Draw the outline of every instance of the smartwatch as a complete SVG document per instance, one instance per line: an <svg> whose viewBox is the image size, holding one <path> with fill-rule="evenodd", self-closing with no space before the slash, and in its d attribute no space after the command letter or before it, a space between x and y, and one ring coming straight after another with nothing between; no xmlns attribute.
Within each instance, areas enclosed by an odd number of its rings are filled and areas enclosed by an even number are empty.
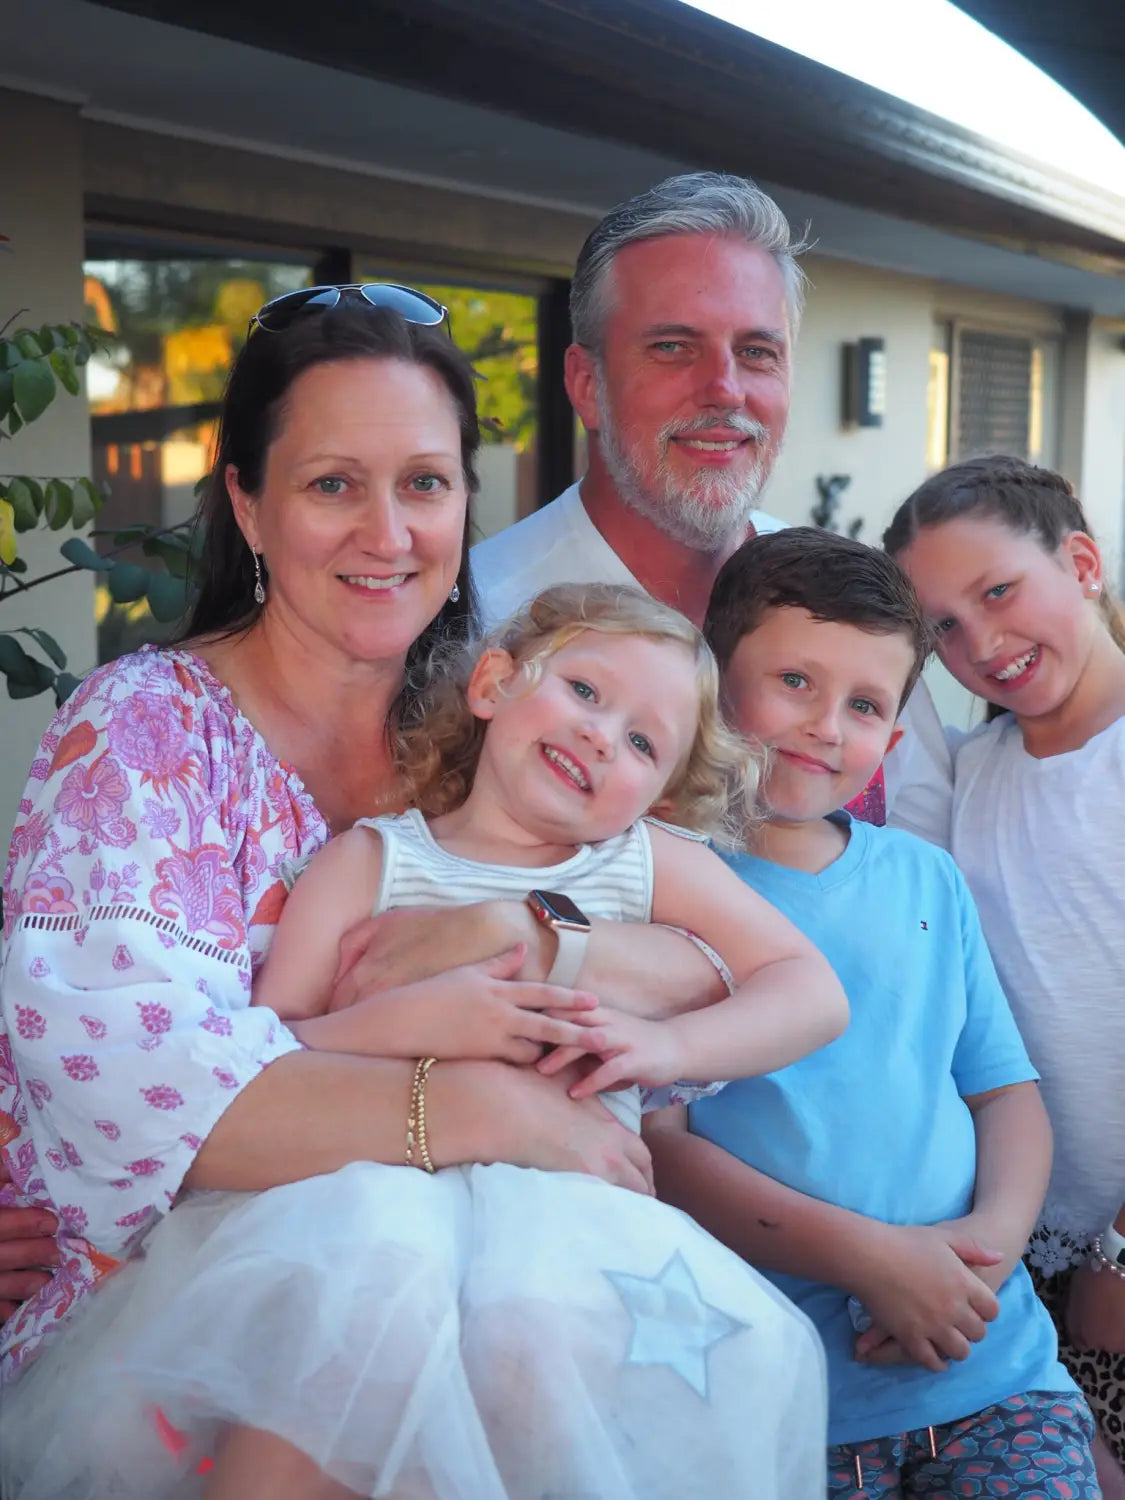
<svg viewBox="0 0 1125 1500"><path fill-rule="evenodd" d="M567 987L573 986L579 974L585 955L591 927L590 921L573 900L564 894L537 889L528 892L527 903L538 921L555 932L558 940L557 953L546 982Z"/></svg>

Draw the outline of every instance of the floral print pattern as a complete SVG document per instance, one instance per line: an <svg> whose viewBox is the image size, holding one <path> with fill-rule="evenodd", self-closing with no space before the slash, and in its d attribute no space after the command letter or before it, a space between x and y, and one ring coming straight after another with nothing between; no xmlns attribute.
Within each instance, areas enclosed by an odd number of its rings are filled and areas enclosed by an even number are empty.
<svg viewBox="0 0 1125 1500"><path fill-rule="evenodd" d="M5 941L0 979L0 1141L12 1180L0 1200L49 1206L60 1218L61 1271L0 1330L0 1381L13 1378L100 1278L131 1253L173 1202L197 1150L231 1100L265 1065L299 1044L269 1011L249 1007L251 974L266 950L286 894L281 872L291 861L307 858L327 840L327 829L296 775L279 763L203 662L188 652L147 649L91 674L61 709L43 737L17 817L5 877Z"/></svg>

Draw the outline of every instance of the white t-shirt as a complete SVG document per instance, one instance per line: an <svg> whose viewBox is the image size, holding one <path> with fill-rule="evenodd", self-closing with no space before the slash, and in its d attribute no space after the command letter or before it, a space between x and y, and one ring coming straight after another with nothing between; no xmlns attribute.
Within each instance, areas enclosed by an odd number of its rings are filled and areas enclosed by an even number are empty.
<svg viewBox="0 0 1125 1500"><path fill-rule="evenodd" d="M506 619L547 586L564 582L601 582L640 585L591 520L580 498L580 483L575 483L549 504L472 549L471 560L484 625L488 629ZM904 738L884 763L888 821L947 847L952 766L942 727L928 689L920 682L903 713ZM757 533L778 532L789 523L757 510L750 518Z"/></svg>
<svg viewBox="0 0 1125 1500"><path fill-rule="evenodd" d="M985 935L1032 1061L1040 1073L1042 1094L1055 1132L1054 1162L1047 1200L1031 1246L1032 1259L1048 1272L1085 1259L1092 1237L1115 1217L1125 1198L1125 719L1119 720L1078 750L1040 760L1027 754L1016 722L1006 715L964 737L955 748L950 848L977 902Z"/></svg>
<svg viewBox="0 0 1125 1500"><path fill-rule="evenodd" d="M557 583L617 583L641 587L637 580L592 522L580 497L580 482L576 482L548 505L472 548L471 561L485 628L490 629L516 612L540 591ZM763 533L781 530L787 524L762 512L752 512L751 521L756 531Z"/></svg>

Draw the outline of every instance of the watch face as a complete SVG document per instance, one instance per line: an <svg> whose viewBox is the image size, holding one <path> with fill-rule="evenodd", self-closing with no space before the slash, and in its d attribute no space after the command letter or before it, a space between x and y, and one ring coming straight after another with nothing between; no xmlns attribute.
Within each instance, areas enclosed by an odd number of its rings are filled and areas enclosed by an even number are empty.
<svg viewBox="0 0 1125 1500"><path fill-rule="evenodd" d="M545 918L549 922L584 931L588 930L590 925L589 920L575 902L565 894L540 890L530 892L531 899L539 905Z"/></svg>

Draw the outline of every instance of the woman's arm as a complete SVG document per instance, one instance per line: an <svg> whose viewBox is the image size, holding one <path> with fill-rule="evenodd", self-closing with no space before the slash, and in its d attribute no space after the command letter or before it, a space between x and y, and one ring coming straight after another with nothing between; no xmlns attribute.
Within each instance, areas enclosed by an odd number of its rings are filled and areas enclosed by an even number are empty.
<svg viewBox="0 0 1125 1500"><path fill-rule="evenodd" d="M355 1160L404 1164L413 1063L304 1052L288 1054L263 1071L226 1109L203 1142L184 1181L186 1187L258 1190L333 1171ZM435 1166L499 1162L542 1169L589 1173L615 1185L650 1193L651 1167L647 1148L596 1100L579 1103L566 1096L565 1083L542 1078L533 1070L500 1063L441 1062L430 1069L425 1087L428 1146Z"/></svg>
<svg viewBox="0 0 1125 1500"><path fill-rule="evenodd" d="M557 937L534 918L525 901L495 900L450 909L399 908L358 924L343 936L331 1004L333 1010L355 1004L359 999L461 966L496 957L522 943L526 949L520 977L535 981L545 981L557 953ZM724 997L729 992L711 963L690 940L671 929L642 924L627 924L592 918L589 945L579 978L583 987L623 1012L668 1016Z"/></svg>
<svg viewBox="0 0 1125 1500"><path fill-rule="evenodd" d="M1082 1265L1075 1270L1071 1279L1066 1310L1066 1325L1070 1341L1076 1349L1101 1349L1116 1354L1125 1353L1125 1276L1116 1273L1104 1264L1095 1266ZM1120 1233L1125 1234L1125 1206L1116 1217L1113 1227Z"/></svg>

